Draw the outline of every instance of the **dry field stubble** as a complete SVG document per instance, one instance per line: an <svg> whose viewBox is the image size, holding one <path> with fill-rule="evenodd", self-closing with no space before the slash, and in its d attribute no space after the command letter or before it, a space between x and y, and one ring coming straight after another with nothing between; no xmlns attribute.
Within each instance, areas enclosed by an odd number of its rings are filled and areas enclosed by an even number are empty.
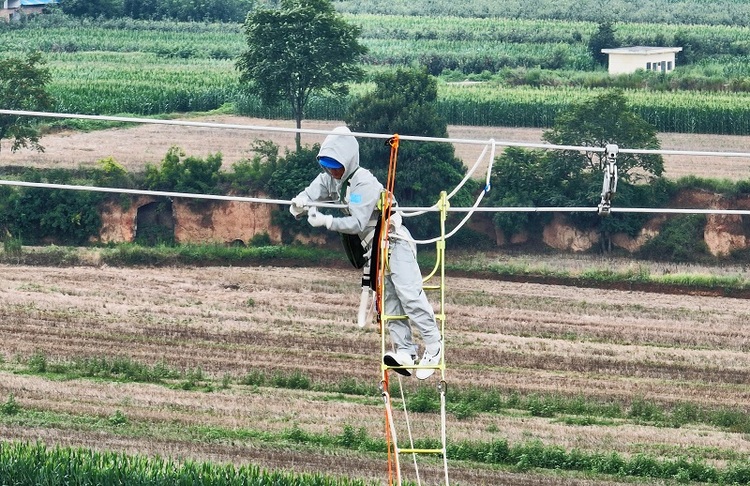
<svg viewBox="0 0 750 486"><path fill-rule="evenodd" d="M334 384L347 380L375 387L379 380L379 335L373 325L361 330L355 325L358 273L347 270L273 267L145 268L80 267L70 268L3 266L0 290L0 399L13 395L22 408L106 419L119 410L133 423L144 425L140 433L127 437L109 431L80 429L69 425L1 426L1 437L238 463L254 462L267 467L322 472L383 480L386 455L347 452L327 453L301 446L271 447L250 439L215 442L199 434L190 439L173 432L174 427L214 427L279 432L296 427L306 432L339 435L346 426L363 427L371 438L383 436L383 408L378 396L343 397L339 394L238 384L249 373L302 373L314 382ZM688 402L710 408L749 409L750 309L745 300L714 297L665 295L455 278L448 278L447 379L450 390L473 386L509 392L564 395L627 405L636 398L668 405ZM520 413L483 414L461 419L448 415L448 441L506 439L512 444L535 440L569 449L630 454L641 452L670 457L693 454L720 465L731 454L748 457L750 446L746 436L706 425L691 425L680 428L655 427L623 420L609 425L570 425L557 418L534 417ZM161 385L92 380L61 380L12 373L17 364L40 352L52 363L90 357L121 357L152 366L160 362L181 370L200 369L217 383L229 378L229 387L208 392L174 389ZM451 462L451 478L460 484L584 484L583 479L495 471ZM410 414L415 438L436 437L436 414ZM403 380L407 395L421 387L434 389L435 381ZM424 478L439 480L439 473L428 464Z"/></svg>
<svg viewBox="0 0 750 486"><path fill-rule="evenodd" d="M130 171L143 171L146 163L158 164L171 146L175 145L183 149L187 155L202 157L221 152L227 170L236 161L253 156L252 145L255 139L270 140L283 148L294 149L294 134L262 130L261 127L294 128L294 122L287 120L271 120L223 115L188 119L192 121L258 127L253 130L208 128L150 124L85 133L73 132L50 134L43 137L41 143L46 149L43 154L25 150L13 154L5 145L0 152L0 165L67 168L90 167L103 158L112 157ZM709 157L703 156L665 155L665 176L674 179L689 175L701 177L738 180L750 177L750 158ZM718 152L748 152L750 137L694 134L660 133L659 138L663 149ZM456 139L507 142L541 143L542 129L465 126L448 126L449 136ZM456 153L469 167L474 164L482 152L483 145L456 143ZM303 122L304 129L329 130L343 122L310 120ZM322 135L302 134L302 144L320 143L323 139ZM486 155L478 169L477 176L482 178L482 171L486 170L488 159Z"/></svg>

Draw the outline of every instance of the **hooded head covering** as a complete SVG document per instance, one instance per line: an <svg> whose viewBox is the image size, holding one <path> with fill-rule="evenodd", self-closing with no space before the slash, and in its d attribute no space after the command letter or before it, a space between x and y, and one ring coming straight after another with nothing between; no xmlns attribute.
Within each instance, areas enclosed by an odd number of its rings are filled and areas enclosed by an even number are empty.
<svg viewBox="0 0 750 486"><path fill-rule="evenodd" d="M343 164L334 159L330 157L322 156L318 157L319 164L323 167L327 169L340 169L344 168Z"/></svg>
<svg viewBox="0 0 750 486"><path fill-rule="evenodd" d="M324 165L326 159L332 159L340 164L345 170L341 180L346 180L359 166L359 148L358 143L355 137L351 135L351 131L345 126L335 127L332 134L328 135L322 144L317 157L319 162Z"/></svg>

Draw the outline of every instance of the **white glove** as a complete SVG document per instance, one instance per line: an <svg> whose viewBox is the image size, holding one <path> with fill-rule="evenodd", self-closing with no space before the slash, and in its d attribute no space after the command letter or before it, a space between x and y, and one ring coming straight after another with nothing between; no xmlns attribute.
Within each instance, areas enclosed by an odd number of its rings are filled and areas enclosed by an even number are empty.
<svg viewBox="0 0 750 486"><path fill-rule="evenodd" d="M301 195L299 195L291 200L290 212L297 220L303 214L307 211L306 205L309 201L309 199Z"/></svg>
<svg viewBox="0 0 750 486"><path fill-rule="evenodd" d="M394 234L398 232L402 224L402 216L400 212L393 211L390 217L390 226L391 230L390 232Z"/></svg>
<svg viewBox="0 0 750 486"><path fill-rule="evenodd" d="M311 226L316 227L320 227L324 226L329 230L333 220L333 215L320 213L314 207L309 210L308 215L308 222Z"/></svg>

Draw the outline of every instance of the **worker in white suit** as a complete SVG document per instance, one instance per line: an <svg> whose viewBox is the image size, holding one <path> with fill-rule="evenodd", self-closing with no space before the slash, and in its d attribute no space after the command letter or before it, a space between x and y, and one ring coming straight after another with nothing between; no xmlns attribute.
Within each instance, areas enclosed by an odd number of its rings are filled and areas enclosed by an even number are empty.
<svg viewBox="0 0 750 486"><path fill-rule="evenodd" d="M318 162L323 170L309 185L292 200L290 211L296 218L308 211L308 223L314 227L323 227L346 235L357 235L365 263L369 264L377 225L381 218L378 203L384 188L372 173L359 165L359 144L347 127L338 127L324 140L317 157ZM402 375L411 376L413 367L418 355L418 348L414 341L409 320L420 333L425 348L419 366L435 366L440 363L442 348L441 337L432 308L422 287L422 276L416 260L416 247L407 228L401 224L401 213L393 212L391 219L388 262L389 268L385 276L384 307L386 315L406 315L408 320L389 320L389 329L393 350L384 354L384 363ZM333 201L346 205L342 216L338 217L320 212L308 203L321 201ZM418 368L416 372L417 379L426 379L434 373L435 368Z"/></svg>

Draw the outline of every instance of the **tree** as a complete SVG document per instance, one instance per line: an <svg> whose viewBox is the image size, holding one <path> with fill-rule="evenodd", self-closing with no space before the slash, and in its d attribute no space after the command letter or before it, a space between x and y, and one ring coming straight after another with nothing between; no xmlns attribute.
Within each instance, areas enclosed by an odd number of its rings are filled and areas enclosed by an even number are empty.
<svg viewBox="0 0 750 486"><path fill-rule="evenodd" d="M660 149L660 144L657 135L656 128L630 109L623 91L618 89L609 91L601 95L578 104L563 112L556 118L552 129L543 134L543 140L553 144L598 147L604 147L608 144L616 144L621 147L636 149ZM660 176L664 169L663 159L660 155L650 154L618 154L617 165L620 179L627 181L643 177ZM576 171L588 169L600 174L606 164L606 155L602 152L591 152L565 151L557 158L567 165L572 165Z"/></svg>
<svg viewBox="0 0 750 486"><path fill-rule="evenodd" d="M600 200L603 172L606 162L605 153L591 152L547 150L527 150L508 148L498 159L493 170L490 204L505 206L595 206ZM660 147L655 128L631 110L621 90L612 90L594 98L572 106L556 118L553 128L543 133L543 140L556 145L604 147L608 144L616 144L622 148L656 149ZM656 206L663 203L666 197L666 188L658 182L663 170L663 160L660 155L619 153L617 159L619 180L616 199L626 205ZM609 218L600 218L594 213L571 214L573 221L586 226L597 226L604 235L622 231L634 235L642 225L645 215L613 215ZM547 216L497 213L495 223L506 232L514 233L534 222L543 222ZM639 179L648 179L649 185L635 184Z"/></svg>
<svg viewBox="0 0 750 486"><path fill-rule="evenodd" d="M75 17L88 18L116 18L123 15L123 0L63 0L61 3L61 8L64 13Z"/></svg>
<svg viewBox="0 0 750 486"><path fill-rule="evenodd" d="M432 137L447 137L447 123L436 113L437 85L436 79L428 74L426 69L400 69L375 76L376 90L353 102L345 121L352 131ZM398 170L395 188L396 198L401 206L429 206L438 201L440 191L450 191L461 181L466 169L450 143L407 142L400 142ZM386 180L390 152L381 139L360 139L360 161L382 181ZM419 222L409 222L409 226L418 235L435 235L436 221L430 218L419 218ZM452 204L456 206L470 206L472 190L476 188L476 183L472 182L453 198Z"/></svg>
<svg viewBox="0 0 750 486"><path fill-rule="evenodd" d="M292 115L299 130L306 105L312 93L318 91L327 92L337 96L345 96L348 92L346 82L361 79L363 72L357 63L360 56L366 53L366 48L356 40L362 29L346 22L335 11L330 0L283 0L280 9L259 9L247 16L244 27L248 48L239 58L237 66L241 73L240 83L247 86L250 92L258 95L265 104L276 105L283 101L289 103ZM297 150L301 148L299 132L296 137Z"/></svg>
<svg viewBox="0 0 750 486"><path fill-rule="evenodd" d="M607 66L608 59L608 55L601 52L602 49L609 48L616 48L621 46L615 35L615 29L612 22L608 20L599 24L597 31L591 36L588 45L588 49L596 63L602 66Z"/></svg>
<svg viewBox="0 0 750 486"><path fill-rule="evenodd" d="M33 111L44 111L50 109L53 105L53 100L46 90L46 84L51 80L51 74L47 68L42 67L44 63L39 52L28 54L27 59L8 58L0 59L0 90L3 108L10 110ZM13 140L10 150L14 152L21 148L30 148L40 151L45 149L39 144L40 134L38 129L34 124L33 118L13 115L0 115L0 142L7 138Z"/></svg>

